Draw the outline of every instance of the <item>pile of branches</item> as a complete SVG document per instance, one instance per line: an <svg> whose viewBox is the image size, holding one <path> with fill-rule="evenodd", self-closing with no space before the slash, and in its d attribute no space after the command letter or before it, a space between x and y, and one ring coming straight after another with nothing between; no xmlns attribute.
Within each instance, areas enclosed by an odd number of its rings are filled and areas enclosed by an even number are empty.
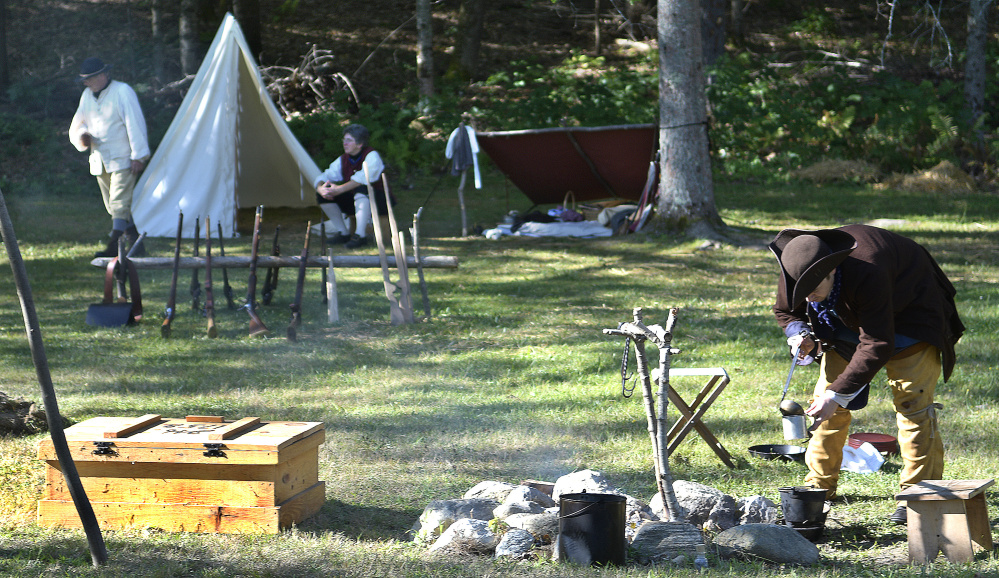
<svg viewBox="0 0 999 578"><path fill-rule="evenodd" d="M359 101L355 90L349 79L343 74L334 70L334 58L331 51L319 49L314 44L297 67L271 66L259 69L266 82L269 93L286 118L298 114L332 109L334 101L333 96L338 92L349 90L352 98L349 112L356 112Z"/></svg>

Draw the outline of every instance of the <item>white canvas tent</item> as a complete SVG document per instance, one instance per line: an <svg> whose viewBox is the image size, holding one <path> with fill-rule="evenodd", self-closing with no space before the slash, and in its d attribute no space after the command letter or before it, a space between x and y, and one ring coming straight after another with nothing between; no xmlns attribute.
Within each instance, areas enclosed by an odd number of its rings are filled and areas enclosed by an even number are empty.
<svg viewBox="0 0 999 578"><path fill-rule="evenodd" d="M137 229L151 237L175 237L179 210L184 214L183 237L193 237L196 218L211 217L213 232L217 231L216 223L221 223L225 237L234 236L236 208L258 206L302 207L315 205L315 193L311 183L322 172L294 136L274 105L235 18L227 14L175 117L136 185L132 210Z"/></svg>

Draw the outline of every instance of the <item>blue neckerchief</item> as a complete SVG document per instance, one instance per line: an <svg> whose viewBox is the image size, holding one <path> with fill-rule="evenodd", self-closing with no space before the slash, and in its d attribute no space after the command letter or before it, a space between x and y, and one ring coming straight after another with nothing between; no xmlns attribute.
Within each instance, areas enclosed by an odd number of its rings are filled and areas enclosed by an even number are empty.
<svg viewBox="0 0 999 578"><path fill-rule="evenodd" d="M809 306L814 310L819 321L830 328L834 330L834 323L832 317L835 313L834 309L839 297L842 273L841 269L837 268L834 277L833 287L826 299L821 302L809 302Z"/></svg>

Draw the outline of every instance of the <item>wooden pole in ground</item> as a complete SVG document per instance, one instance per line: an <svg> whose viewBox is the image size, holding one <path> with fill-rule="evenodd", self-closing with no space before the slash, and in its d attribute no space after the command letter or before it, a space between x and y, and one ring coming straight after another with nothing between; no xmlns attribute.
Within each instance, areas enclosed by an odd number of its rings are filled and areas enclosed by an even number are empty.
<svg viewBox="0 0 999 578"><path fill-rule="evenodd" d="M67 443L46 356L29 281L3 194L0 191L0 229L8 256L21 306L30 349L41 389L50 434L59 464L86 534L94 567L102 565L107 562L107 550L95 514L84 489Z"/></svg>

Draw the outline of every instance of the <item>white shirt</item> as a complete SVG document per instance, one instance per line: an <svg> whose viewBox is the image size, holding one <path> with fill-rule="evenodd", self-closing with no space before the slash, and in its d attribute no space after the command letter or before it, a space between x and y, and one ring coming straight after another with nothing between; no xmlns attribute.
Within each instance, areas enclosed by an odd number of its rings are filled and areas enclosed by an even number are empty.
<svg viewBox="0 0 999 578"><path fill-rule="evenodd" d="M138 99L133 89L129 85L112 79L99 95L95 95L89 88L84 90L69 130L69 140L81 152L88 149L80 143L83 133L89 133L92 138L90 161L91 174L99 175L106 171L113 172L130 168L132 160L144 159L150 156L146 125Z"/></svg>
<svg viewBox="0 0 999 578"><path fill-rule="evenodd" d="M314 189L324 182L341 183L344 181L341 168L342 156L337 157L321 175L317 178L313 184ZM384 164L380 156L377 151L373 150L364 158L364 164L367 164L371 179L376 182L378 181L384 168ZM350 180L354 181L363 186L368 184L362 167L351 176Z"/></svg>

